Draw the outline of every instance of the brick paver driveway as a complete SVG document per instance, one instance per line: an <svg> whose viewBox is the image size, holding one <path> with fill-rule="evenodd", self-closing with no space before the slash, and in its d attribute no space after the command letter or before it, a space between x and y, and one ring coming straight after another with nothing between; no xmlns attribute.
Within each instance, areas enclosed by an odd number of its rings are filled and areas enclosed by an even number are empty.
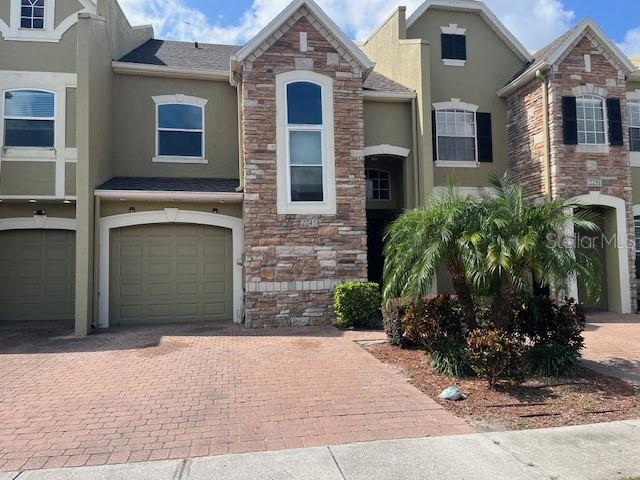
<svg viewBox="0 0 640 480"><path fill-rule="evenodd" d="M82 339L60 336L57 331L20 330L0 326L0 470L36 469L46 467L129 462L382 439L463 433L471 428L410 385L390 367L382 365L352 340L359 338L380 338L381 334L342 332L332 328L259 331L248 331L229 325L201 325L123 328Z"/></svg>
<svg viewBox="0 0 640 480"><path fill-rule="evenodd" d="M640 385L640 315L621 315L609 313L596 313L588 315L588 327L584 333L586 348L583 354L585 364L591 368L607 375L615 376Z"/></svg>

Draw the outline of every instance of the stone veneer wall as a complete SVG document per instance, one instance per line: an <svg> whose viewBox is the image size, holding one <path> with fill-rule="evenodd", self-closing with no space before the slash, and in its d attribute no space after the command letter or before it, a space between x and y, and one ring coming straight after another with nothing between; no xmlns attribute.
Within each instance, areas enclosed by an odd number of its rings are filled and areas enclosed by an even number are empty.
<svg viewBox="0 0 640 480"><path fill-rule="evenodd" d="M627 122L626 84L623 70L591 34L587 33L553 69L549 74L549 89L551 164L551 186L554 197L571 198L596 191L608 195L624 199L626 208L628 245L632 246L635 238L633 224L631 168L628 151L629 145ZM599 92L602 96L620 99L623 118L624 146L609 146L608 151L594 152L579 146L564 144L563 133L562 97ZM543 137L535 124L528 135L525 131L538 121L542 126L541 85L540 80L535 80L508 98L509 114L509 153L514 174L535 196L543 184ZM635 251L631 246L628 250L632 308L636 307ZM584 54L591 54L591 72L585 72ZM590 187L588 181L598 179L602 182L602 187ZM514 122L526 122L528 126L516 127ZM540 164L540 181L534 171Z"/></svg>
<svg viewBox="0 0 640 480"><path fill-rule="evenodd" d="M243 137L245 164L245 198L243 208L245 226L245 324L250 327L330 324L333 320L332 287L345 279L365 280L367 276L364 147L363 81L361 68L306 9L302 8L244 63L242 83ZM337 215L277 215L276 154L276 110L275 75L292 70L310 70L334 78L335 160ZM309 51L300 52L300 32L307 32Z"/></svg>

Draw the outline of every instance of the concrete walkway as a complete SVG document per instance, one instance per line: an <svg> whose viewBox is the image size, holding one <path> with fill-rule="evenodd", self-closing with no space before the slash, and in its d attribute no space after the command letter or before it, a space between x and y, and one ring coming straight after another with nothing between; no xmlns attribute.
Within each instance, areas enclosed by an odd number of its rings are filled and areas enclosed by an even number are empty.
<svg viewBox="0 0 640 480"><path fill-rule="evenodd" d="M499 479L566 479L615 480L640 475L640 457L638 453L640 442L640 420L571 427L514 432L463 435L443 437L382 441L269 452L233 454L202 458L52 470L44 470L0 474L0 480L200 480L224 479L313 480L452 479L494 480Z"/></svg>

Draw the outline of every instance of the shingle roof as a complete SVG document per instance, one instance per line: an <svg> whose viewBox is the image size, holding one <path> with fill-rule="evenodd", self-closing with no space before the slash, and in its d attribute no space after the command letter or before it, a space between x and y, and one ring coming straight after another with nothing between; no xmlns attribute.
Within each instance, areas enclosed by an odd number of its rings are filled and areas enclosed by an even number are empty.
<svg viewBox="0 0 640 480"><path fill-rule="evenodd" d="M207 70L228 71L230 67L230 57L242 47L232 45L210 44L199 43L197 49L194 42L185 42L151 39L121 58L121 62ZM372 70L364 85L365 90L388 92L410 93L412 90Z"/></svg>
<svg viewBox="0 0 640 480"><path fill-rule="evenodd" d="M387 92L410 93L414 91L402 85L375 71L371 71L364 83L364 90Z"/></svg>
<svg viewBox="0 0 640 480"><path fill-rule="evenodd" d="M239 179L209 178L178 178L156 177L114 177L109 180L98 187L99 190L156 191L197 192L235 192L239 184Z"/></svg>
<svg viewBox="0 0 640 480"><path fill-rule="evenodd" d="M194 42L185 42L151 39L135 49L120 59L121 62L146 64L197 69L217 70L228 71L230 67L230 57L242 47L231 45L209 44L199 43L197 49Z"/></svg>

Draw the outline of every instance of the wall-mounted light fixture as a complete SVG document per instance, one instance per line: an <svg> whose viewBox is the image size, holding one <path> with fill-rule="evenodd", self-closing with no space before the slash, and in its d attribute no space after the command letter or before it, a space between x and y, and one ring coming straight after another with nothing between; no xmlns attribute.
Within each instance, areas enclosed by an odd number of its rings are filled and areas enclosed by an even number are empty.
<svg viewBox="0 0 640 480"><path fill-rule="evenodd" d="M214 207L213 209L212 207L212 213L218 213L218 208Z"/></svg>
<svg viewBox="0 0 640 480"><path fill-rule="evenodd" d="M42 209L36 209L38 210L34 210L33 213L34 216L45 216L47 215L46 210Z"/></svg>
<svg viewBox="0 0 640 480"><path fill-rule="evenodd" d="M129 208L129 212L131 213L135 213L136 211L135 206L134 208L133 206Z"/></svg>

